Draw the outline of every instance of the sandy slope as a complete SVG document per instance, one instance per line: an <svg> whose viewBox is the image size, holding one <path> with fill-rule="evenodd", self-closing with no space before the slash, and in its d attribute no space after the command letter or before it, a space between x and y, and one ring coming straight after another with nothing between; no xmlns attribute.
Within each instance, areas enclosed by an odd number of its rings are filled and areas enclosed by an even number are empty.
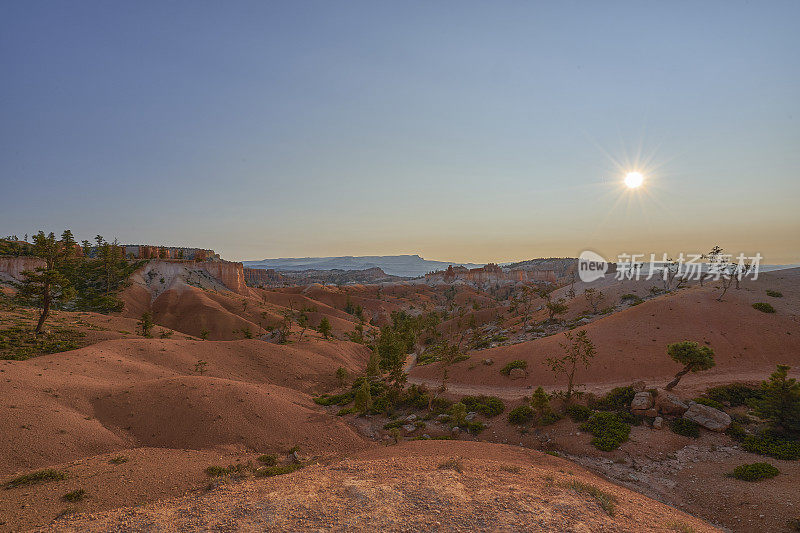
<svg viewBox="0 0 800 533"><path fill-rule="evenodd" d="M777 362L800 367L800 269L763 274L758 281L744 283L740 291L730 290L721 303L716 300L720 292L712 287L693 287L659 297L599 319L583 327L597 348L597 355L589 370L581 368L576 376L580 382L590 384L623 382L641 379L653 382L664 381L681 368L666 355L666 344L684 340L692 340L708 344L715 350L717 366L702 375L709 379L756 371L765 375L772 371ZM558 344L564 340L563 335L556 335L532 341L474 352L473 359L492 358L494 366L475 365L475 361L465 361L454 366L450 372L451 383L460 385L525 387L542 385L551 386L563 384L561 378L555 378L543 363L546 358L563 353ZM526 379L511 380L498 372L505 364L516 359L528 361L528 375ZM422 380L435 379L438 374L436 364L413 369L412 377ZM773 314L763 313L752 308L751 303L769 301L778 311ZM766 288L782 291L784 298L770 298L765 295Z"/></svg>
<svg viewBox="0 0 800 533"><path fill-rule="evenodd" d="M421 441L385 448L373 449L329 465L310 466L294 474L227 485L209 493L139 507L86 516L79 515L63 518L47 526L47 531L170 530L277 530L309 531L325 529L398 531L403 530L490 531L507 530L548 531L676 531L716 531L710 525L658 502L605 481L572 463L536 452L500 445L467 442ZM576 488L575 482L588 484L613 496L617 501L611 518L589 493ZM460 471L442 467L447 461L455 459Z"/></svg>
<svg viewBox="0 0 800 533"><path fill-rule="evenodd" d="M331 389L336 382L335 372L341 365L354 373L364 366L369 352L362 346L342 341L310 341L286 347L255 340L222 342L154 339L106 341L77 350L20 361L0 361L3 385L0 389L0 401L4 414L0 421L0 473L5 474L134 446L151 445L175 448L200 447L237 442L250 449L263 449L299 440L312 449L342 450L358 444L361 440L337 418L318 417L319 410L306 394ZM194 369L199 359L208 362L202 376Z"/></svg>

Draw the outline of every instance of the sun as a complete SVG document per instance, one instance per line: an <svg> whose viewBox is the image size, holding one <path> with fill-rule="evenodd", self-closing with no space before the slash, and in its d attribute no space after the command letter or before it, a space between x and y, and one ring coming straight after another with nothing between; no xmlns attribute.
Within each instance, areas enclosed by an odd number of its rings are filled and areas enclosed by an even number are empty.
<svg viewBox="0 0 800 533"><path fill-rule="evenodd" d="M628 172L624 179L625 185L630 189L634 189L639 187L643 184L644 176L639 172Z"/></svg>

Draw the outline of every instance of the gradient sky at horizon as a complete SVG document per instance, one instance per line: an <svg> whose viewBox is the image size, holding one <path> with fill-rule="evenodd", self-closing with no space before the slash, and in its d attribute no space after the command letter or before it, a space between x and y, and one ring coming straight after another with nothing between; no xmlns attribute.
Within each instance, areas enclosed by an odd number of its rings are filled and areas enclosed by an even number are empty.
<svg viewBox="0 0 800 533"><path fill-rule="evenodd" d="M0 235L71 229L81 240L99 234L125 242L209 247L234 260L274 257L418 253L428 259L482 262L576 255L587 248L612 258L619 253L704 252L717 243L731 252L762 253L768 263L800 263L800 61L800 2L145 2L19 2L0 5ZM626 170L643 170L647 180L643 191L627 192L619 185Z"/></svg>

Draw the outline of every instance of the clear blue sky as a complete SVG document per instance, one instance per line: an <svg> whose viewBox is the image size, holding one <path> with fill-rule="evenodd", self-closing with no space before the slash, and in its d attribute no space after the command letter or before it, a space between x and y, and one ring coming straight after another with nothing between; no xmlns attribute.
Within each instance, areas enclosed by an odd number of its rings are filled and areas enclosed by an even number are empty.
<svg viewBox="0 0 800 533"><path fill-rule="evenodd" d="M609 256L622 252L705 251L717 243L732 251L763 252L770 262L800 262L800 2L307 2L117 2L5 1L0 7L0 234L71 228L80 239L100 234L126 242L212 247L229 259L317 255L419 253L430 259L501 261L553 255L575 255L587 247ZM646 181L642 190L624 191L618 185L626 170L644 170Z"/></svg>

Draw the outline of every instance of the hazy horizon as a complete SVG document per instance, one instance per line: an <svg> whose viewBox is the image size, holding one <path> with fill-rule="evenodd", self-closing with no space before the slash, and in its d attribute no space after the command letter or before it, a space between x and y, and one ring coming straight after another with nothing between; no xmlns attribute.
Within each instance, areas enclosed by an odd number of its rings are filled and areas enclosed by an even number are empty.
<svg viewBox="0 0 800 533"><path fill-rule="evenodd" d="M718 244L731 253L762 254L769 264L800 264L800 125L800 70L794 54L800 45L798 2L745 3L739 2L644 4L633 2L539 4L311 2L301 4L170 2L106 3L5 3L0 20L0 62L5 76L0 92L0 189L4 193L0 235L71 229L81 239L99 234L125 242L209 247L231 260L320 256L417 254L429 260L487 263L546 257L574 257L589 248L610 259L621 253L701 253ZM641 171L646 179L641 189L627 190L620 183L628 171Z"/></svg>

